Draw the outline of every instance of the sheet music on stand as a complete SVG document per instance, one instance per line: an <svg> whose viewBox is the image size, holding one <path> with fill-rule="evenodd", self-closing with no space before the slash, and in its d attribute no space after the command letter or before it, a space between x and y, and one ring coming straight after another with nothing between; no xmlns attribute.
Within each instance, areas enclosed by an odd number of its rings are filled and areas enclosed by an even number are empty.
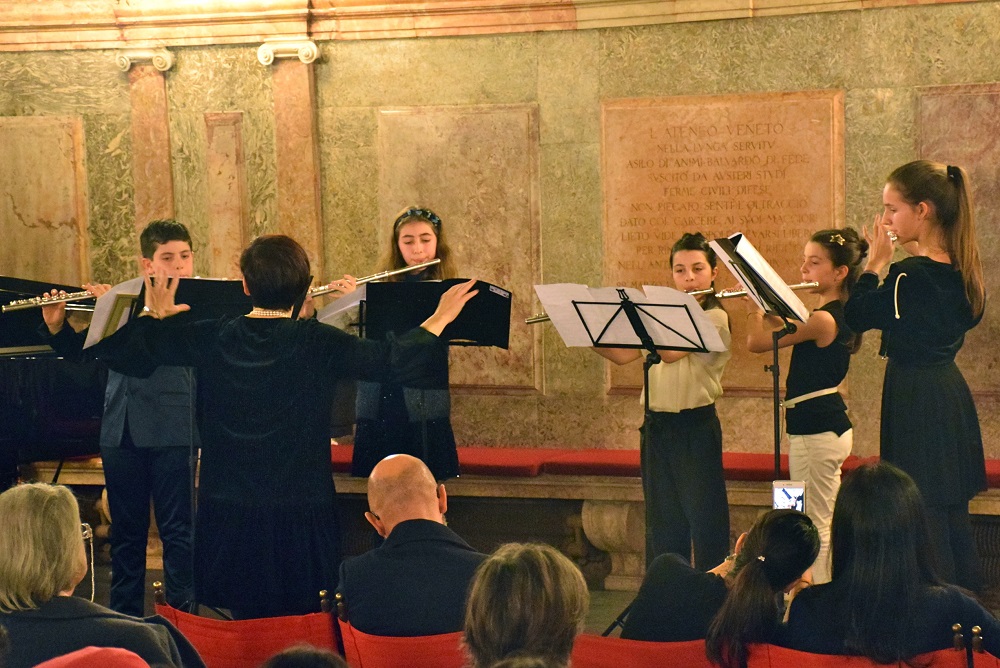
<svg viewBox="0 0 1000 668"><path fill-rule="evenodd" d="M321 322L345 331L351 331L357 333L360 315L360 303L366 300L367 290L367 283L358 287L352 292L339 297L317 311L317 319Z"/></svg>
<svg viewBox="0 0 1000 668"><path fill-rule="evenodd" d="M716 328L693 296L671 288L659 286L643 286L643 289L606 287L593 288L580 284L535 285L536 292L547 314L568 347L601 347L644 348L621 305L623 295L633 302L641 320L657 349L702 352L722 352L727 349Z"/></svg>
<svg viewBox="0 0 1000 668"><path fill-rule="evenodd" d="M725 265L758 307L765 311L775 312L781 316L803 322L809 318L809 310L800 299L742 233L736 233L727 238L712 240L709 245L723 261Z"/></svg>

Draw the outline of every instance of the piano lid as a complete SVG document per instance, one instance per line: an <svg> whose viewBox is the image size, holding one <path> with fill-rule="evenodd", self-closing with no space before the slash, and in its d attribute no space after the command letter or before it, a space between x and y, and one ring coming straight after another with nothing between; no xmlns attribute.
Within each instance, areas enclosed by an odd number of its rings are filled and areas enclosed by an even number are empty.
<svg viewBox="0 0 1000 668"><path fill-rule="evenodd" d="M4 313L0 314L0 357L17 357L35 355L49 356L53 354L51 347L45 343L38 330L44 323L40 307ZM78 286L69 286L51 282L43 282L14 277L0 276L0 305L5 305L18 300L36 297L53 289L77 292L82 289Z"/></svg>

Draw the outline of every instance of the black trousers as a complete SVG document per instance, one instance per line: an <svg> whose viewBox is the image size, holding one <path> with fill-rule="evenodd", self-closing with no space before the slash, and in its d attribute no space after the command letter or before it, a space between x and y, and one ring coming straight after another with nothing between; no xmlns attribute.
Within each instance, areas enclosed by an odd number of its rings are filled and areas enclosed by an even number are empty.
<svg viewBox="0 0 1000 668"><path fill-rule="evenodd" d="M101 452L112 521L111 539L112 580L110 594L110 607L117 612L140 617L145 615L144 609L146 549L150 522L150 498L152 498L157 525L163 544L164 576L168 603L183 610L193 597L192 560L192 532L190 494L189 449L181 447L155 448L137 448L126 431L121 448L102 448Z"/></svg>
<svg viewBox="0 0 1000 668"><path fill-rule="evenodd" d="M640 449L646 523L646 566L657 556L670 551L690 560L693 543L694 566L702 571L713 568L724 560L729 550L729 510L722 464L722 444L721 427L713 404L676 413L650 412L643 423Z"/></svg>

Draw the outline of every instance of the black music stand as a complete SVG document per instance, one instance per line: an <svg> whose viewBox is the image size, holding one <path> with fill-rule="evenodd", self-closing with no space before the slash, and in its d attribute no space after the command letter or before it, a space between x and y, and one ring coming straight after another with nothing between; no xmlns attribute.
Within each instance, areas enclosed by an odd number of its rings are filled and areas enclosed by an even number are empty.
<svg viewBox="0 0 1000 668"><path fill-rule="evenodd" d="M380 339L390 332L401 334L419 325L433 314L443 293L452 286L469 279L448 279L441 281L378 282L366 284L366 298L360 302L359 331L362 337ZM493 346L504 349L509 348L510 319L512 294L507 290L483 281L477 281L473 289L479 293L467 303L458 317L443 330L441 338L450 345L471 346Z"/></svg>
<svg viewBox="0 0 1000 668"><path fill-rule="evenodd" d="M647 351L643 367L644 379L644 415L648 417L650 396L648 378L651 367L662 360L658 350L669 350L691 352L708 352L704 333L698 329L698 324L687 304L677 304L635 303L628 295L625 289L617 288L618 302L602 302L572 301L574 309L596 348L635 348ZM628 336L612 336L611 327L623 317L627 320L632 335L638 338L638 344ZM608 317L607 310L609 306L616 307ZM693 328L694 336L683 333Z"/></svg>
<svg viewBox="0 0 1000 668"><path fill-rule="evenodd" d="M772 364L763 366L772 376L773 424L774 430L774 480L781 479L780 459L781 417L779 350L778 342L781 338L796 331L797 327L792 320L803 322L809 315L791 303L787 295L798 301L792 292L741 234L736 234L729 237L709 242L752 299L768 313L779 317L783 323L783 328L772 332Z"/></svg>

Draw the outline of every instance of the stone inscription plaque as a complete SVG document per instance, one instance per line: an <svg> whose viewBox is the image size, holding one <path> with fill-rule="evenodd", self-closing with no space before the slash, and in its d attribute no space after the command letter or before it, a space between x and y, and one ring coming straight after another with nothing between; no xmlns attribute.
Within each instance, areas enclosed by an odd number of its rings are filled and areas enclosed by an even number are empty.
<svg viewBox="0 0 1000 668"><path fill-rule="evenodd" d="M606 285L673 285L669 256L671 246L684 232L701 232L711 239L740 232L746 235L788 283L798 283L803 246L813 231L844 225L843 93L839 91L809 91L789 93L610 100L602 104L602 141L604 192L604 273ZM743 305L726 304L731 316L734 353L723 380L727 389L769 390L770 378L761 371L762 358L744 350ZM611 390L641 386L639 365L611 369ZM737 284L723 267L716 284L719 289Z"/></svg>
<svg viewBox="0 0 1000 668"><path fill-rule="evenodd" d="M984 270L988 303L982 321L968 335L957 360L972 390L978 395L1000 393L1000 375L996 371L1000 363L1000 352L995 343L1000 337L1000 315L990 298L1000 292L1000 277L994 269L1000 259L1000 184L997 167L1000 163L1000 143L996 139L1000 130L1000 84L985 84L924 88L919 93L919 157L963 166L970 176L979 249Z"/></svg>

